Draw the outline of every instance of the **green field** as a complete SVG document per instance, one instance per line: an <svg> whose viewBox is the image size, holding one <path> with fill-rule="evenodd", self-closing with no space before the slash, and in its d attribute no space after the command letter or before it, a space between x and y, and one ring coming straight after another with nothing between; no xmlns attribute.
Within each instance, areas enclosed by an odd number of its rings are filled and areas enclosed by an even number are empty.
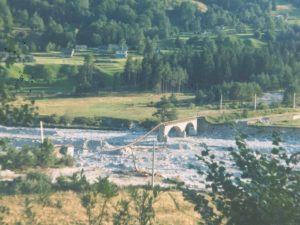
<svg viewBox="0 0 300 225"><path fill-rule="evenodd" d="M153 104L159 101L162 95L146 93L140 94L124 94L121 93L117 94L110 94L109 96L97 97L68 98L60 98L50 99L36 100L36 104L39 108L40 115L50 115L54 114L59 115L68 115L72 117L80 116L91 117L97 116L136 120L144 120L148 118L152 118L152 115L156 110ZM189 104L195 97L191 95L178 94L177 99L181 102L183 102L181 107L177 107L179 117L183 117L196 116L199 112L200 108L191 106Z"/></svg>
<svg viewBox="0 0 300 225"><path fill-rule="evenodd" d="M126 62L126 59L118 59L103 55L95 53L91 51L87 51L83 52L75 52L74 57L70 58L61 58L60 56L60 52L42 53L35 53L34 56L36 61L35 64L50 65L71 65L78 66L83 65L84 61L84 56L88 54L92 54L95 58L95 63L96 67L106 74L111 75L112 75L117 72L122 72ZM135 58L139 58L142 56L138 56L134 54L129 55Z"/></svg>
<svg viewBox="0 0 300 225"><path fill-rule="evenodd" d="M42 115L51 115L55 114L59 116L66 115L72 117L105 117L143 121L147 119L154 119L152 115L156 110L154 104L159 101L163 94L141 93L113 93L107 94L106 95L95 97L65 98L36 99L36 104L39 108L39 113ZM219 110L215 110L208 106L202 107L196 106L192 103L194 99L193 95L176 94L179 104L176 108L179 118L184 118L198 116L218 116L221 114ZM227 111L231 114L231 109ZM16 104L20 104L19 100Z"/></svg>
<svg viewBox="0 0 300 225"><path fill-rule="evenodd" d="M18 79L22 76L24 79L22 86L18 93L24 96L31 97L51 96L61 94L68 95L74 93L75 87L76 74L64 74L61 76L58 72L62 66L67 65L73 67L77 67L77 71L84 63L84 57L89 54L93 55L95 59L95 68L102 72L103 77L103 81L107 86L111 86L114 74L123 72L127 59L119 59L115 58L111 55L100 54L94 50L82 51L75 52L74 58L63 58L60 56L60 52L38 53L33 53L36 62L28 63L16 63L9 68L8 69L8 74L10 79L14 80ZM40 76L38 68L42 66L49 67L58 74L53 83L48 83L44 80L35 78ZM134 59L142 60L142 56L138 55L132 52L128 55Z"/></svg>

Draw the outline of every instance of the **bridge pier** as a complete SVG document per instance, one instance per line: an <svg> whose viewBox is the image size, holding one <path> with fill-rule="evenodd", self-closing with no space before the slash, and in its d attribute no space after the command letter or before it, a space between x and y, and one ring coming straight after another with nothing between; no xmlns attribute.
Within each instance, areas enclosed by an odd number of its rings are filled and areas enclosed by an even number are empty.
<svg viewBox="0 0 300 225"><path fill-rule="evenodd" d="M165 128L163 125L159 127L158 135L157 136L157 140L160 142L167 142L168 137L169 136L165 135Z"/></svg>

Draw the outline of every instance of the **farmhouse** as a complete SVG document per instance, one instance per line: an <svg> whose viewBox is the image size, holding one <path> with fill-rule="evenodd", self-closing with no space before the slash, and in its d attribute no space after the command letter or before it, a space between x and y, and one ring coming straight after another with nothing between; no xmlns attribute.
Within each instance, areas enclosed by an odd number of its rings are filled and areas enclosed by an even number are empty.
<svg viewBox="0 0 300 225"><path fill-rule="evenodd" d="M115 57L118 58L127 58L128 56L128 50L123 48L121 48L115 51Z"/></svg>
<svg viewBox="0 0 300 225"><path fill-rule="evenodd" d="M98 48L98 52L103 53L113 54L115 58L127 58L128 56L128 48L123 46L123 47L116 44L110 44L106 46L99 46Z"/></svg>

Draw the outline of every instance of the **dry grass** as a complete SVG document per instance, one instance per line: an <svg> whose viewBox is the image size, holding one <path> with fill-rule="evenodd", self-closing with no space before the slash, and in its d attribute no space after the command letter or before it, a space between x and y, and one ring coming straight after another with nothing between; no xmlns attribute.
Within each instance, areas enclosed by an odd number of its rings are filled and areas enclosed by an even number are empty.
<svg viewBox="0 0 300 225"><path fill-rule="evenodd" d="M205 4L201 2L197 1L191 1L196 4L197 4L198 7L200 11L204 13L208 11L208 6Z"/></svg>
<svg viewBox="0 0 300 225"><path fill-rule="evenodd" d="M51 196L51 201L54 203L59 200L63 204L61 209L53 207L44 207L35 201L34 201L32 210L36 215L40 223L44 225L52 225L57 224L61 225L66 224L73 224L80 223L87 224L87 217L85 213L85 209L81 206L79 197L74 192L59 192L61 193L56 193ZM200 218L198 214L194 210L194 206L190 203L184 200L182 193L173 191L161 192L158 198L154 205L156 217L155 218L154 224L190 225L196 225ZM4 197L0 202L10 208L10 215L5 219L11 224L19 220L23 220L24 200L26 196L10 196L8 197ZM123 192L118 196L114 198L109 208L109 216L110 220L105 224L112 224L112 215L115 211L113 205L116 205L119 200L128 196L127 192ZM32 199L36 199L36 196L28 196Z"/></svg>
<svg viewBox="0 0 300 225"><path fill-rule="evenodd" d="M279 11L286 11L291 9L291 7L294 7L290 4L280 4L282 5L277 5L276 10Z"/></svg>
<svg viewBox="0 0 300 225"><path fill-rule="evenodd" d="M208 6L199 0L167 0L168 4L172 7L175 7L173 6L178 5L182 3L183 2L191 2L197 5L200 12L204 13L208 11Z"/></svg>
<svg viewBox="0 0 300 225"><path fill-rule="evenodd" d="M35 56L36 61L35 64L50 65L83 65L84 59L83 57L79 56L75 56L72 58L61 58L58 56L44 56L40 55L42 56Z"/></svg>

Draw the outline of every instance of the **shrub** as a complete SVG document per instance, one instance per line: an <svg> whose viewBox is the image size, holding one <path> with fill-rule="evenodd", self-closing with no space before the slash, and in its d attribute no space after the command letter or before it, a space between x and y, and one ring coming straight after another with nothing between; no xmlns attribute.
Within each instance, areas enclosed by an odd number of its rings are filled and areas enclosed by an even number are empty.
<svg viewBox="0 0 300 225"><path fill-rule="evenodd" d="M235 168L234 172L226 167L224 161L217 159L215 155L205 146L198 158L205 166L199 173L205 177L206 194L191 190L185 190L185 194L190 200L196 204L196 209L200 212L202 219L201 224L239 224L248 225L285 224L294 225L299 224L300 217L299 210L300 197L299 192L300 178L299 174L295 169L296 162L293 162L293 156L288 156L285 150L280 147L280 138L277 134L273 134L273 147L270 152L266 153L251 149L247 146L245 140L241 137L236 138L237 149L230 149L231 168Z"/></svg>
<svg viewBox="0 0 300 225"><path fill-rule="evenodd" d="M198 90L196 93L195 99L195 103L198 104L202 105L203 104L207 102L207 96L203 90Z"/></svg>
<svg viewBox="0 0 300 225"><path fill-rule="evenodd" d="M22 149L18 150L10 146L8 146L6 142L0 139L0 166L4 169L17 170L36 167L38 166L43 167L52 167L62 165L73 166L74 162L73 158L70 156L66 156L61 159L57 159L54 154L54 147L52 143L49 139L45 139L43 144L37 147L24 146Z"/></svg>
<svg viewBox="0 0 300 225"><path fill-rule="evenodd" d="M56 159L54 155L54 146L52 143L49 139L45 139L43 143L41 144L39 150L38 148L37 157L38 161L37 162L38 165L45 168L46 167L51 167L55 165L56 163Z"/></svg>
<svg viewBox="0 0 300 225"><path fill-rule="evenodd" d="M73 121L73 124L81 125L94 126L95 126L96 123L95 118L79 117L75 117Z"/></svg>
<svg viewBox="0 0 300 225"><path fill-rule="evenodd" d="M257 107L257 109L261 110L265 110L270 108L269 107L266 103L260 102Z"/></svg>
<svg viewBox="0 0 300 225"><path fill-rule="evenodd" d="M64 126L68 125L72 123L72 118L71 117L67 115L64 115L60 117L59 120L59 124L63 124Z"/></svg>
<svg viewBox="0 0 300 225"><path fill-rule="evenodd" d="M62 176L61 176L56 179L56 183L55 186L57 190L63 190L61 191L72 190L76 192L85 191L91 190L90 189L90 185L87 180L86 177L83 173L83 171L79 172L81 173L75 173L71 176L66 177Z"/></svg>
<svg viewBox="0 0 300 225"><path fill-rule="evenodd" d="M51 116L44 116L40 117L41 120L46 123L51 124L56 124L58 123L60 119L56 114L52 114Z"/></svg>
<svg viewBox="0 0 300 225"><path fill-rule="evenodd" d="M16 178L13 183L14 183L14 189L15 193L26 194L40 194L49 193L52 191L52 187L51 180L48 176L42 173L35 172L31 172L27 174L25 178L23 177Z"/></svg>

